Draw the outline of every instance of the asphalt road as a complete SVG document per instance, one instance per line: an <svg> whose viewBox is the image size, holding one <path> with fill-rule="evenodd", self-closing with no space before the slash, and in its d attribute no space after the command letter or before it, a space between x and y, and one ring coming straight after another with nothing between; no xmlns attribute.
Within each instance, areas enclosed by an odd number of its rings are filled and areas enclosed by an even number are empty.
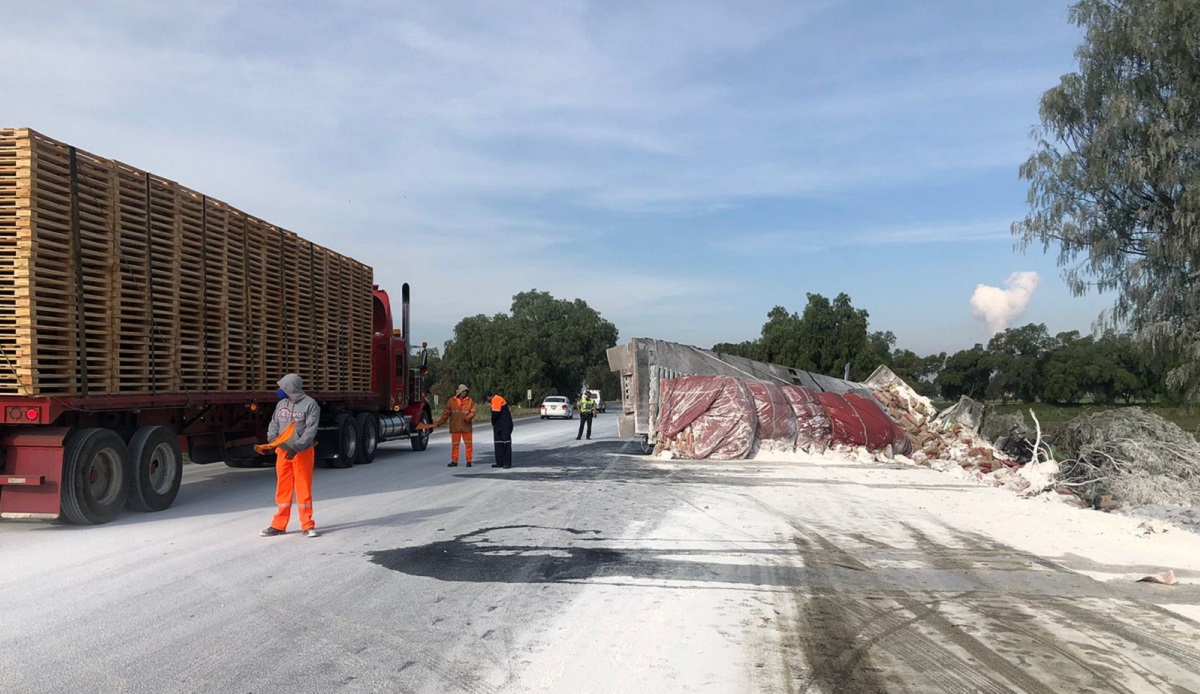
<svg viewBox="0 0 1200 694"><path fill-rule="evenodd" d="M518 421L513 470L492 470L490 430L477 428L476 467L447 469L448 437L439 429L426 452L414 453L406 443L384 444L374 464L346 470L318 469L314 486L320 538L303 538L293 525L283 537L259 538L273 511L273 471L188 465L177 505L159 514L126 514L112 524L85 528L46 523L0 522L0 692L572 692L1150 692L1200 691L1200 624L1165 609L1153 588L1099 582L1068 563L1022 552L980 531L949 526L916 499L973 495L976 488L927 472L871 464L697 463L652 460L616 437L615 416L600 415L592 441L574 441L576 421ZM1195 588L1179 587L1170 600L1200 602Z"/></svg>

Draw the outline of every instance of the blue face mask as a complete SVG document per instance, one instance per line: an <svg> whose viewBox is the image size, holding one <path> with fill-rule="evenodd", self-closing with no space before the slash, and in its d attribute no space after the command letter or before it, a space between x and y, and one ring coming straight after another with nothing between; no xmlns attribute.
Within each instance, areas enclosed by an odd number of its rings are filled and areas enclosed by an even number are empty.
<svg viewBox="0 0 1200 694"><path fill-rule="evenodd" d="M282 399L287 399L288 397L287 393L282 389L277 389L276 393L279 398Z"/></svg>

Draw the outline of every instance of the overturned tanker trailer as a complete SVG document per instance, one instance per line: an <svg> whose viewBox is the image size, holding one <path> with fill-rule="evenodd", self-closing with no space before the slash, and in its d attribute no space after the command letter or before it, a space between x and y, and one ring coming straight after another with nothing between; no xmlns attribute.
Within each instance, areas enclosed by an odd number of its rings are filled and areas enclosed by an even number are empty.
<svg viewBox="0 0 1200 694"><path fill-rule="evenodd" d="M868 386L855 382L681 344L645 338L637 338L606 351L610 369L620 375L622 408L618 414L619 436L640 439L645 453L664 446L689 457L733 459L750 456L762 442L772 441L788 447L811 448L840 444L906 453L912 450L907 433L889 417Z"/></svg>

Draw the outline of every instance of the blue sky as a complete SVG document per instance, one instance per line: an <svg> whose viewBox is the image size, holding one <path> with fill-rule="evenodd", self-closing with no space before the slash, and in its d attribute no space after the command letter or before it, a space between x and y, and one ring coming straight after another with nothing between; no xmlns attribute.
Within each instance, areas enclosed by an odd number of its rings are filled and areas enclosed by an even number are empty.
<svg viewBox="0 0 1200 694"><path fill-rule="evenodd" d="M412 283L414 337L440 347L462 316L507 311L514 293L534 288L586 301L619 327L622 340L641 335L706 346L755 338L773 305L802 312L807 293L846 294L870 315L871 330L892 330L901 346L922 354L966 348L1008 325L1044 322L1051 332L1089 329L1111 298L1070 296L1056 263L1057 249L1018 251L1008 227L1025 214L1027 189L1016 171L1030 152L1039 96L1073 68L1080 31L1067 23L1068 2L1045 0L554 2L329 2L314 0L95 3L6 3L4 39L0 40L0 127L30 127L85 149L166 176L372 265L385 289Z"/></svg>

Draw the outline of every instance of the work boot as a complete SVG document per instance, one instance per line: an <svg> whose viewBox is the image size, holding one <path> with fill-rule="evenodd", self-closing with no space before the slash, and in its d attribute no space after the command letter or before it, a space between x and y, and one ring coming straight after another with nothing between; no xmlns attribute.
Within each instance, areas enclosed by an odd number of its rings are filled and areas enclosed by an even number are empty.
<svg viewBox="0 0 1200 694"><path fill-rule="evenodd" d="M454 467L458 466L458 463L455 461L451 461L453 462L448 463L447 467Z"/></svg>
<svg viewBox="0 0 1200 694"><path fill-rule="evenodd" d="M504 469L509 469L512 467L510 463L509 465L505 465L501 466L503 470Z"/></svg>
<svg viewBox="0 0 1200 694"><path fill-rule="evenodd" d="M491 467L495 468L499 468L503 467L499 462L492 464Z"/></svg>
<svg viewBox="0 0 1200 694"><path fill-rule="evenodd" d="M472 467L472 462L468 461L465 465L467 467Z"/></svg>
<svg viewBox="0 0 1200 694"><path fill-rule="evenodd" d="M260 531L260 536L266 537L270 537L280 535L285 533L285 531L277 529L271 526Z"/></svg>
<svg viewBox="0 0 1200 694"><path fill-rule="evenodd" d="M314 538L319 536L319 532L314 528L309 528L303 532L303 535L308 538Z"/></svg>

